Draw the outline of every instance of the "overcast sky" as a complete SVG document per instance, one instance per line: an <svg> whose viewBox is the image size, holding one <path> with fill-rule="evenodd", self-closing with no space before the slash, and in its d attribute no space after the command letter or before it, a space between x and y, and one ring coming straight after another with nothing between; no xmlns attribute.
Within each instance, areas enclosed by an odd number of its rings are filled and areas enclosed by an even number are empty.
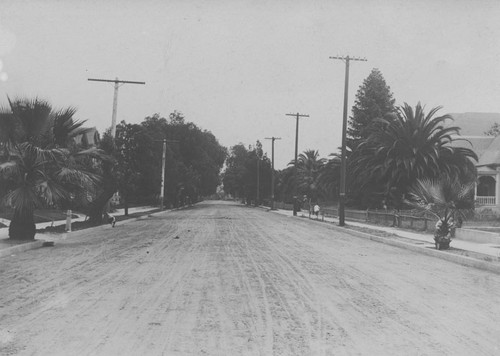
<svg viewBox="0 0 500 356"><path fill-rule="evenodd" d="M321 157L326 157L341 145L341 134L345 64L328 56L345 55L366 57L368 62L351 62L349 97L349 110L353 104L357 90L373 68L378 68L384 76L398 104L406 102L413 106L420 100L426 107L443 106L442 112L500 112L500 1L472 0L369 1L219 0L204 1L192 0L83 0L0 0L0 104L6 105L6 96L37 96L49 100L55 107L76 106L78 111L76 116L102 131L111 125L113 83L88 82L87 78L97 78L145 81L146 85L124 85L119 89L118 120L137 124L147 116L156 113L166 117L175 110L182 112L188 120L213 133L222 145L229 147L240 142L249 145L260 139L270 156L271 144L265 137L276 136L283 138L275 146L277 168L284 168L294 155L295 135L295 119L284 114L300 112L311 116L300 121L299 150L318 149Z"/></svg>

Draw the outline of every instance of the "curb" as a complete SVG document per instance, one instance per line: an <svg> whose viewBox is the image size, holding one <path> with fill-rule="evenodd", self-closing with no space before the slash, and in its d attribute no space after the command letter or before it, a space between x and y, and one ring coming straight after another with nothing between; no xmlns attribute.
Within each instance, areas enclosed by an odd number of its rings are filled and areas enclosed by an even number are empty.
<svg viewBox="0 0 500 356"><path fill-rule="evenodd" d="M0 258L23 252L34 249L41 248L46 241L42 239L37 239L36 241L23 243L10 247L0 249ZM129 222L137 221L141 220L150 215L157 214L166 213L183 209L189 207L188 206L177 208L167 209L153 213L147 211L141 212L144 214L135 218L127 219L120 222L121 224L125 224ZM85 229L91 231L94 229L102 228L105 224ZM190 205L193 206L197 203Z"/></svg>
<svg viewBox="0 0 500 356"><path fill-rule="evenodd" d="M0 249L0 258L14 254L20 253L29 250L36 249L42 247L45 241L46 240L36 240L32 242L23 243L10 247L2 249Z"/></svg>
<svg viewBox="0 0 500 356"><path fill-rule="evenodd" d="M405 249L415 252L442 259L458 264L483 270L495 273L500 275L500 264L496 264L466 256L456 255L433 249L430 249L420 245L416 245L406 242L390 239L351 229L348 226L344 228L336 226L334 223L324 221L330 227L337 231L341 231L354 236L361 238L369 239L370 240ZM283 216L290 217L290 216L283 215Z"/></svg>
<svg viewBox="0 0 500 356"><path fill-rule="evenodd" d="M358 237L363 238L393 246L406 249L433 257L437 257L451 262L466 266L480 269L495 273L500 274L500 265L495 264L485 261L479 260L466 256L449 254L444 251L441 251L424 247L401 241L394 240L358 231L352 230L348 228L344 230L334 226L336 230L344 231L349 234Z"/></svg>

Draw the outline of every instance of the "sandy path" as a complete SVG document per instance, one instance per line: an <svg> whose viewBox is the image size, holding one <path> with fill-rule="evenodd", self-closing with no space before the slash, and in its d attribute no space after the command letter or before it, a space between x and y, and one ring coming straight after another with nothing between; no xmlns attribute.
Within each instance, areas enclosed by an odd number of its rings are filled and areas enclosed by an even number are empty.
<svg viewBox="0 0 500 356"><path fill-rule="evenodd" d="M500 279L498 275L461 266L345 234L328 225L225 203L204 203L193 209L169 213L119 225L115 228L104 226L89 232L75 232L52 248L36 250L0 260L0 354L11 355L376 355L489 355L500 353Z"/></svg>

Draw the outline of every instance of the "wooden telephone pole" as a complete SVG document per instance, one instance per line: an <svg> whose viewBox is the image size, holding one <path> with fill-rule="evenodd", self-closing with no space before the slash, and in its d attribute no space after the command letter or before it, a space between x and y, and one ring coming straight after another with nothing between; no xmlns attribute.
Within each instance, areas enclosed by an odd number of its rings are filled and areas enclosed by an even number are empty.
<svg viewBox="0 0 500 356"><path fill-rule="evenodd" d="M271 162L272 162L271 181L271 210L274 210L275 199L274 190L274 144L275 140L281 140L281 138L277 137L273 137L267 138L268 137L264 138L267 139L272 140L272 158Z"/></svg>
<svg viewBox="0 0 500 356"><path fill-rule="evenodd" d="M298 152L298 142L299 124L299 118L305 117L309 117L309 115L301 114L297 113L295 114L286 114L286 116L291 116L296 117L296 128L295 147L295 154L294 163L295 167L297 166Z"/></svg>
<svg viewBox="0 0 500 356"><path fill-rule="evenodd" d="M347 108L348 96L349 74L349 65L350 61L368 61L364 58L352 57L348 56L338 56L328 57L331 59L339 59L345 61L346 65L345 74L344 103L343 112L342 141L341 161L340 178L339 201L339 226L345 226L345 207L346 165L346 142L347 120Z"/></svg>
<svg viewBox="0 0 500 356"><path fill-rule="evenodd" d="M164 210L164 196L165 180L166 160L166 155L167 143L177 143L180 141L176 140L170 140L164 139L162 140L153 140L156 142L163 142L162 159L162 176L161 180L160 199L160 210Z"/></svg>
<svg viewBox="0 0 500 356"><path fill-rule="evenodd" d="M114 88L113 109L112 116L111 135L113 138L115 137L116 129L117 104L118 98L118 87L124 84L140 84L145 85L145 82L131 81L125 81L119 80L117 77L115 80L101 79L97 79L89 78L88 81L107 82L115 83L114 84Z"/></svg>

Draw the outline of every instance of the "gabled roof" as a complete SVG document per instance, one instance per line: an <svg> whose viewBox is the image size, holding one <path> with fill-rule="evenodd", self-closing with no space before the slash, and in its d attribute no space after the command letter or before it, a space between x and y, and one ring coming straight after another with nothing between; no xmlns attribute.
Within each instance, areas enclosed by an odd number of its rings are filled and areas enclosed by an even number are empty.
<svg viewBox="0 0 500 356"><path fill-rule="evenodd" d="M478 161L476 164L477 167L494 166L500 166L500 136L454 136L454 141L452 142L452 146L457 147L463 147L472 149L478 157Z"/></svg>
<svg viewBox="0 0 500 356"><path fill-rule="evenodd" d="M478 167L483 166L500 166L500 136L497 136L492 140L490 144L487 148L482 154L479 158Z"/></svg>
<svg viewBox="0 0 500 356"><path fill-rule="evenodd" d="M86 142L89 146L93 146L97 145L97 142L99 138L98 133L96 127L91 127L86 133L81 135L75 136L75 143L77 144L81 144L84 139L83 137L85 134L85 138Z"/></svg>

